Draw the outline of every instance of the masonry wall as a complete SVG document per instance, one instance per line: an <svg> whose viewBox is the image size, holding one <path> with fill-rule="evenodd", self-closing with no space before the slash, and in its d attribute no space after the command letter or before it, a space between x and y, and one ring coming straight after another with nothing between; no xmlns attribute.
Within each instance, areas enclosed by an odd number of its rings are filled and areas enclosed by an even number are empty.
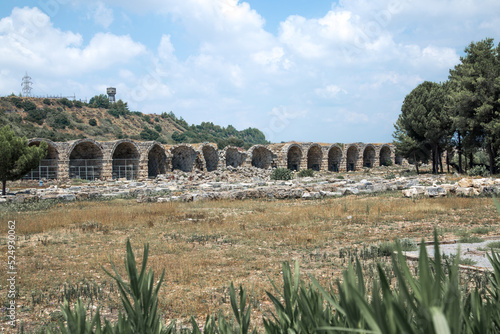
<svg viewBox="0 0 500 334"><path fill-rule="evenodd" d="M64 180L75 176L75 170L86 168L103 180L108 180L122 175L121 170L132 171L123 175L132 175L136 178L143 179L166 173L176 169L188 172L195 170L212 171L218 168L249 166L260 168L268 168L281 167L295 170L310 169L322 171L345 172L349 170L361 170L364 166L374 167L389 163L398 163L402 159L395 157L393 144L367 144L363 143L335 144L301 143L295 142L264 145L256 145L245 151L235 147L228 147L223 150L217 150L216 145L207 143L194 145L189 144L167 145L152 141L148 142L140 142L127 139L107 142L100 142L90 139L84 139L67 142L54 142L41 138L30 139L30 145L37 145L42 141L47 142L51 148L52 158L57 166L58 179Z"/></svg>

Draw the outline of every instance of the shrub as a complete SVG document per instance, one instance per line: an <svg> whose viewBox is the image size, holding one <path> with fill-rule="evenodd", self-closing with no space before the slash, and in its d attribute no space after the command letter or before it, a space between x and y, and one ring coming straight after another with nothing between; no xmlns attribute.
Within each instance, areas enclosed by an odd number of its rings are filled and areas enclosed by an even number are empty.
<svg viewBox="0 0 500 334"><path fill-rule="evenodd" d="M69 108L72 108L73 106L73 102L66 98L62 98L58 100L58 103L61 105L65 106Z"/></svg>
<svg viewBox="0 0 500 334"><path fill-rule="evenodd" d="M155 140L159 137L159 133L152 129L146 127L141 131L140 135L141 139L150 141L151 140Z"/></svg>
<svg viewBox="0 0 500 334"><path fill-rule="evenodd" d="M97 125L97 121L95 119L91 118L88 122L90 126L95 126Z"/></svg>
<svg viewBox="0 0 500 334"><path fill-rule="evenodd" d="M37 109L36 108L36 104L30 101L27 100L22 103L22 107L25 111L29 111Z"/></svg>
<svg viewBox="0 0 500 334"><path fill-rule="evenodd" d="M78 101L73 101L74 106L77 108L81 108L83 107L83 103L81 101L77 100Z"/></svg>
<svg viewBox="0 0 500 334"><path fill-rule="evenodd" d="M311 169L304 169L306 170L302 169L304 170L300 170L298 174L299 177L313 177L314 175L314 171Z"/></svg>
<svg viewBox="0 0 500 334"><path fill-rule="evenodd" d="M290 170L286 168L274 168L270 176L271 180L291 180L293 177L293 172Z"/></svg>
<svg viewBox="0 0 500 334"><path fill-rule="evenodd" d="M490 173L486 166L482 165L477 165L470 169L467 174L470 176L480 176L485 177L490 175Z"/></svg>
<svg viewBox="0 0 500 334"><path fill-rule="evenodd" d="M28 121L42 125L47 116L48 112L48 110L46 109L40 110L42 109L35 109L33 110L29 110L28 112L28 116L24 119L27 121Z"/></svg>
<svg viewBox="0 0 500 334"><path fill-rule="evenodd" d="M51 105L52 103L50 99L46 98L44 99L43 100L43 104L47 105Z"/></svg>
<svg viewBox="0 0 500 334"><path fill-rule="evenodd" d="M159 133L162 131L162 129L161 125L157 124L154 126L154 129Z"/></svg>

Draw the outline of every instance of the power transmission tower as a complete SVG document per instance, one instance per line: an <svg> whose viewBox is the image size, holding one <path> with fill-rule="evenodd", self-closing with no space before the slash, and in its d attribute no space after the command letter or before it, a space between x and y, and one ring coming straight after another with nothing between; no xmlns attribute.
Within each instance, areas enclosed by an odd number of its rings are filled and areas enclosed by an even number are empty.
<svg viewBox="0 0 500 334"><path fill-rule="evenodd" d="M28 76L27 71L26 73L22 80L22 95L26 97L27 97L31 96L31 92L32 88L31 86L33 83L30 76Z"/></svg>

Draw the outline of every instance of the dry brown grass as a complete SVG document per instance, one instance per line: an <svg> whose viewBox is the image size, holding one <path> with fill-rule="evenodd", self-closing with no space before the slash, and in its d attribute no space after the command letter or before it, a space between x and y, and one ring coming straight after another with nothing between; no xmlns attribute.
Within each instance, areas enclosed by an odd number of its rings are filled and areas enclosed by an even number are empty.
<svg viewBox="0 0 500 334"><path fill-rule="evenodd" d="M490 198L445 198L412 200L403 198L398 194L386 194L377 197L365 196L309 201L298 200L278 201L255 200L182 203L147 203L139 204L132 200L81 202L55 205L48 210L20 212L12 211L0 213L1 222L16 219L17 242L19 305L23 306L20 316L31 329L49 321L51 313L57 310L64 284L73 285L86 281L95 282L104 287L103 299L98 301L108 316L114 317L118 304L116 289L110 292L109 287L110 280L99 266L109 267L108 258L122 268L125 240L130 237L137 256L141 256L143 243L150 243L150 265L158 275L166 268L165 283L160 293L161 310L166 320L174 318L185 319L193 315L201 322L207 314L219 310L228 310L228 287L231 281L254 290L252 302L256 313L261 313L269 304L264 291L272 289L268 276L278 281L282 262L299 260L303 274L312 274L322 281L330 281L339 276L345 261L339 258L339 249L360 248L397 238L430 239L435 227L443 239L455 238L455 234L470 231L479 226L487 226L494 235L500 221ZM1 253L6 254L6 223L1 223ZM40 303L33 303L33 295L42 295ZM7 281L3 270L0 274L0 282Z"/></svg>

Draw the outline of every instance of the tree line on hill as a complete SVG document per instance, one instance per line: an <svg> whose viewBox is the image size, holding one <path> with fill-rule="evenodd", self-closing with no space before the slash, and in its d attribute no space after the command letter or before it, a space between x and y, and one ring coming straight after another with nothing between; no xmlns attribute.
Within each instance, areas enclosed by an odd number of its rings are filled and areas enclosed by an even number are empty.
<svg viewBox="0 0 500 334"><path fill-rule="evenodd" d="M396 153L410 160L418 168L419 163L431 161L433 173L443 172L442 154L448 152L447 157L454 157L445 162L452 165L460 172L468 171L472 175L482 175L498 173L500 161L500 44L496 47L492 38L488 38L477 42L472 42L465 50L465 54L450 72L448 81L440 83L426 81L420 84L405 97L399 117L395 124L394 141Z"/></svg>
<svg viewBox="0 0 500 334"><path fill-rule="evenodd" d="M224 127L208 122L203 122L199 125L189 125L182 117L178 117L172 112L164 112L160 115L143 114L142 112L129 110L128 104L120 100L111 103L104 93L91 98L88 103L68 100L67 98L57 99L43 99L43 108L38 107L31 99L25 99L13 95L0 101L0 125L10 125L16 134L21 136L45 138L55 141L66 141L85 137L118 139L127 138L138 140L155 140L165 144L211 142L217 144L220 149L229 145L246 148L256 144L267 144L265 136L259 129L251 128L239 131L231 125ZM68 112L68 109L80 109L84 107L91 108L103 108L111 117L102 119L98 121L94 118L89 119L87 124L75 114ZM112 120L121 118L139 120L141 129L139 134L135 135L126 134L127 129L123 129ZM9 112L10 105L27 112L27 116L23 117L17 113ZM60 130L80 130L84 135ZM170 122L171 126L167 128L161 120Z"/></svg>

